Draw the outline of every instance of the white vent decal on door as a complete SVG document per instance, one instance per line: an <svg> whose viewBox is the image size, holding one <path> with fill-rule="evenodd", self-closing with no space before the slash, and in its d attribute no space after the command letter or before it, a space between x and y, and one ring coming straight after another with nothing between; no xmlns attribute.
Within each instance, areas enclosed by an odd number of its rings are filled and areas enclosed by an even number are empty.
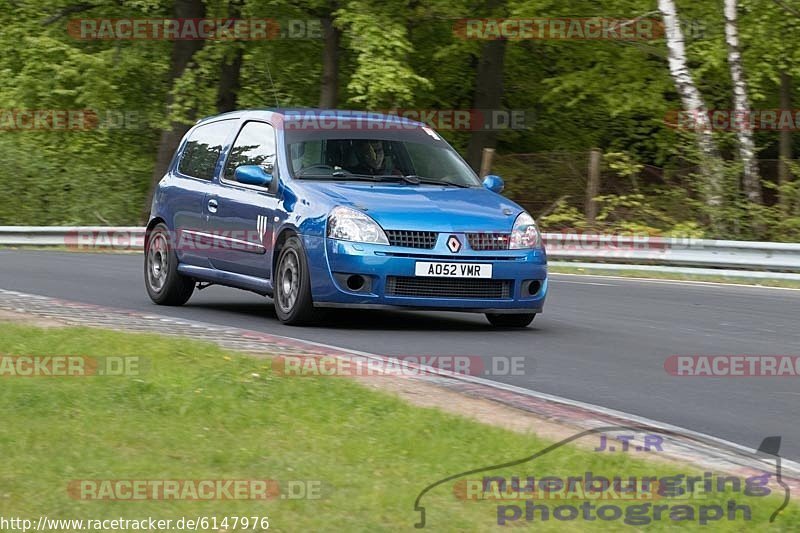
<svg viewBox="0 0 800 533"><path fill-rule="evenodd" d="M268 219L266 216L258 215L257 220L257 229L259 236L262 241L267 230L268 224Z"/></svg>

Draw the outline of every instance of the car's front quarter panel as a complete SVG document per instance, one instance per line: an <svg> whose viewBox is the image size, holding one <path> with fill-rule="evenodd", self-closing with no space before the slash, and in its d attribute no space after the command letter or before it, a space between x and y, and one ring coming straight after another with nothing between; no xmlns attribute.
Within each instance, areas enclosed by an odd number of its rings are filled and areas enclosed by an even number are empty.
<svg viewBox="0 0 800 533"><path fill-rule="evenodd" d="M491 231L510 233L516 215L523 210L511 201L501 197L490 202L497 215L490 217L474 216L482 210L465 207L462 220L466 220L472 210L471 222L454 223L453 217L443 219L441 211L431 221L419 213L397 218L397 223L406 226L413 219L413 228L426 228L439 234L434 248L426 250L396 246L349 242L326 238L328 213L338 205L348 205L347 201L338 201L316 184L293 180L283 185L293 199L283 203L292 209L286 213L285 225L300 233L307 256L314 303L321 306L383 307L387 306L462 311L538 312L542 310L548 289L547 280L546 252L543 247L527 250L476 251L470 248L465 230L454 230L459 226L468 226L470 232ZM492 264L492 280L509 284L503 297L482 298L448 297L416 297L391 294L387 291L389 278L414 278L417 261ZM353 291L346 286L346 277L355 274L363 276L368 280L369 290ZM464 247L456 254L447 249L446 240L454 234ZM383 218L380 206L373 206L365 212L377 220ZM465 200L465 191L449 190L459 200ZM525 292L533 281L538 289L532 294ZM396 203L390 211L399 214L403 206ZM473 190L477 200L485 200L487 196ZM369 197L362 197L358 203L366 203ZM453 204L442 203L451 210ZM450 278L446 283L459 283Z"/></svg>

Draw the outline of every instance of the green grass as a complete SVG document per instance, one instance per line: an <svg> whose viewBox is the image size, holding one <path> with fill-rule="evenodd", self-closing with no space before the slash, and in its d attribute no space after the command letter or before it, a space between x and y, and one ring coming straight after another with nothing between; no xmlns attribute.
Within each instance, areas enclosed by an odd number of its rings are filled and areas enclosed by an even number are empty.
<svg viewBox="0 0 800 533"><path fill-rule="evenodd" d="M605 270L601 268L593 268L589 269L576 267L558 266L550 265L547 270L552 273L628 277L685 281L695 281L745 285L755 285L769 287L792 288L800 288L800 281L784 280L776 280L757 278L746 278L706 275L685 274L643 270L636 270L634 266L625 270Z"/></svg>
<svg viewBox="0 0 800 533"><path fill-rule="evenodd" d="M271 529L346 531L411 530L418 516L412 507L418 492L430 483L454 473L525 457L542 448L547 442L532 435L517 434L435 410L416 407L343 378L291 378L272 375L268 361L225 351L213 345L150 335L122 334L95 329L69 328L47 330L0 323L0 354L62 354L139 356L147 358L147 372L141 376L20 378L0 377L0 403L3 407L0 434L0 516L100 519L121 517L174 519L183 516L269 516ZM117 502L73 500L66 491L69 481L79 479L261 479L320 481L323 497L315 500L227 501L155 501ZM659 476L677 473L677 467L642 460L631 454L605 454L566 446L532 463L516 466L507 474L565 477L591 471L596 475ZM429 530L471 531L493 529L498 504L458 501L450 483L425 496ZM752 523L719 521L711 526L714 531L738 531L749 526L764 530L798 530L800 511L792 507L771 527L766 519L778 505L776 498L739 498L753 507ZM636 530L619 522L546 522L545 531ZM657 530L710 529L664 520L648 527ZM726 497L715 495L710 501L726 501Z"/></svg>

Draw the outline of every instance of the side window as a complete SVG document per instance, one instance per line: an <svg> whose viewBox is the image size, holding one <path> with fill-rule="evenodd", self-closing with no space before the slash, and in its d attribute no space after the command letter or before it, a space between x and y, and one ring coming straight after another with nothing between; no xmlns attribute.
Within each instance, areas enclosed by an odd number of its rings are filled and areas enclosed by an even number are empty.
<svg viewBox="0 0 800 533"><path fill-rule="evenodd" d="M235 180L234 172L237 167L245 165L263 165L271 174L276 161L276 145L274 128L270 125L262 122L248 122L243 126L234 143L227 161L223 177L228 180Z"/></svg>
<svg viewBox="0 0 800 533"><path fill-rule="evenodd" d="M205 180L212 180L215 167L225 141L235 124L234 120L224 120L197 127L189 138L183 151L179 165L179 171L183 174Z"/></svg>

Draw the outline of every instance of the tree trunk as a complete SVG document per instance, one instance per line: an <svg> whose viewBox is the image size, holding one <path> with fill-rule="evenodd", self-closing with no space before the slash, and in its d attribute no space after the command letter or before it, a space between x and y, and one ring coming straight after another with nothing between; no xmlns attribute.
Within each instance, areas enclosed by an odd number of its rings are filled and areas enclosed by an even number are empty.
<svg viewBox="0 0 800 533"><path fill-rule="evenodd" d="M323 66L321 83L319 107L325 109L336 108L338 101L338 79L339 47L341 35L341 31L334 26L332 16L322 18L324 46L323 51Z"/></svg>
<svg viewBox="0 0 800 533"><path fill-rule="evenodd" d="M785 128L780 131L779 138L779 155L780 159L779 168L779 186L788 183L791 179L791 173L787 162L793 158L792 141L792 132L789 128ZM782 111L788 113L792 108L792 82L790 73L783 71L780 77L780 107ZM779 205L784 212L787 212L790 206L785 194L780 194Z"/></svg>
<svg viewBox="0 0 800 533"><path fill-rule="evenodd" d="M481 57L478 64L473 103L473 109L484 114L484 118L489 118L489 110L499 110L502 106L502 101L504 89L503 82L503 76L506 45L506 40L491 40L483 45ZM496 148L497 132L485 129L474 130L469 141L466 160L472 168L478 171L480 167L482 151L485 148Z"/></svg>
<svg viewBox="0 0 800 533"><path fill-rule="evenodd" d="M743 186L745 194L749 201L755 204L762 204L762 193L752 129L748 126L751 111L747 95L747 85L744 75L738 35L737 18L737 0L725 0L724 10L725 22L725 32L728 55L728 61L732 80L734 97L734 116L742 119L740 124L735 128L739 144L740 158L743 164Z"/></svg>
<svg viewBox="0 0 800 533"><path fill-rule="evenodd" d="M235 47L232 57L223 56L220 72L220 78L218 86L216 106L219 113L229 112L235 110L237 106L238 92L240 88L240 76L243 59L243 45L236 43L230 45ZM229 7L228 17L232 19L237 19L241 18L241 1L231 1Z"/></svg>
<svg viewBox="0 0 800 533"><path fill-rule="evenodd" d="M229 61L223 60L220 72L220 79L218 87L217 106L218 113L222 113L232 111L237 108L238 92L240 88L240 75L243 59L243 49L240 45L234 52L233 58Z"/></svg>
<svg viewBox="0 0 800 533"><path fill-rule="evenodd" d="M590 151L590 155L588 172L588 176L585 201L585 216L588 223L592 225L596 222L598 208L597 201L594 199L599 195L600 187L600 168L602 157L602 152L596 148Z"/></svg>
<svg viewBox="0 0 800 533"><path fill-rule="evenodd" d="M155 187L166 172L173 155L183 137L190 127L184 124L172 123L167 130L162 131L158 147L157 155L145 206L144 207L144 219L148 219ZM204 45L204 40L176 40L173 44L170 60L170 68L168 80L169 91L166 100L167 113L173 101L171 90L175 81L181 77L194 56ZM174 0L173 13L176 18L204 18L206 12L203 0Z"/></svg>
<svg viewBox="0 0 800 533"><path fill-rule="evenodd" d="M721 206L723 198L723 175L720 157L712 136L712 128L707 107L691 76L687 63L684 38L674 0L659 0L658 5L663 17L668 51L669 70L682 101L683 108L693 116L697 133L697 143L702 155L701 167L706 180L705 187L706 204L713 208ZM712 211L712 224L718 226L714 221L714 214Z"/></svg>

